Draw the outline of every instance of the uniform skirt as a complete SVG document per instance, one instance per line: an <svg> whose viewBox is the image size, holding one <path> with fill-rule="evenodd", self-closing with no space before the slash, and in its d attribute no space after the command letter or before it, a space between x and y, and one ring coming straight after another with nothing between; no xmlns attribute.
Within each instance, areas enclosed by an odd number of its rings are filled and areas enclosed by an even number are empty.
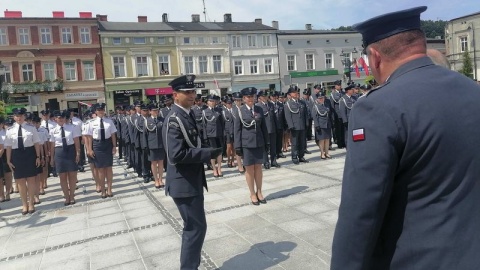
<svg viewBox="0 0 480 270"><path fill-rule="evenodd" d="M234 139L233 134L226 133L225 136L225 140L226 144L230 144L234 143Z"/></svg>
<svg viewBox="0 0 480 270"><path fill-rule="evenodd" d="M11 173L10 167L8 166L7 162L6 153L4 153L1 158L2 168L2 173L3 177L6 173Z"/></svg>
<svg viewBox="0 0 480 270"><path fill-rule="evenodd" d="M36 159L36 152L34 146L30 146L32 147L27 147L22 150L20 149L12 149L11 160L12 163L15 167L13 174L15 179L20 179L24 178L33 177L37 175Z"/></svg>
<svg viewBox="0 0 480 270"><path fill-rule="evenodd" d="M264 158L263 160L265 150L264 147L259 147L255 148L242 148L243 154L243 165L246 166L258 164L263 164L264 162Z"/></svg>
<svg viewBox="0 0 480 270"><path fill-rule="evenodd" d="M331 128L322 128L321 127L320 132L315 129L315 140L321 140L330 139L332 135L331 132Z"/></svg>
<svg viewBox="0 0 480 270"><path fill-rule="evenodd" d="M212 137L214 138L210 137L208 138L210 145L210 147L214 148L218 148L222 147L221 139L220 138Z"/></svg>
<svg viewBox="0 0 480 270"><path fill-rule="evenodd" d="M151 161L157 161L164 160L165 158L165 150L162 148L158 148L160 149L150 149L149 151L148 160Z"/></svg>
<svg viewBox="0 0 480 270"><path fill-rule="evenodd" d="M76 154L75 147L73 144L72 145L68 145L65 150L63 147L55 147L55 154L54 159L56 172L59 173L65 173L75 171L77 171L78 167L75 161Z"/></svg>
<svg viewBox="0 0 480 270"><path fill-rule="evenodd" d="M112 167L113 165L113 156L112 151L113 147L111 138L110 138L103 141L97 140L93 140L93 151L95 155L95 158L93 158L93 162L96 168L103 168Z"/></svg>

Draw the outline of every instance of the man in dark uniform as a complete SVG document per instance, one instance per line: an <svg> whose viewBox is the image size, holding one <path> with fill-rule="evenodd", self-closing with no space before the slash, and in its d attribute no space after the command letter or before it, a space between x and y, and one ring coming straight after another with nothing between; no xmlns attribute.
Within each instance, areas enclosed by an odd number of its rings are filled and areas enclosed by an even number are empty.
<svg viewBox="0 0 480 270"><path fill-rule="evenodd" d="M164 105L165 105L160 111L160 115L165 118L168 114L170 112L173 101L173 96L171 94L167 94L166 96L165 94Z"/></svg>
<svg viewBox="0 0 480 270"><path fill-rule="evenodd" d="M276 122L276 136L275 140L276 144L275 148L276 152L277 159L279 158L283 158L287 157L282 153L283 140L283 136L285 124L284 105L282 102L278 101L278 97L280 96L280 92L276 91L270 96L270 100L273 105L274 109L274 114Z"/></svg>
<svg viewBox="0 0 480 270"><path fill-rule="evenodd" d="M342 96L341 80L338 80L334 82L334 89L332 89L332 91L330 95L330 100L332 104L335 111L334 116L333 114L334 120L333 124L334 128L334 136L335 142L337 145L339 149L344 148L345 147L344 136L345 138L343 124L340 113L339 112L339 103Z"/></svg>
<svg viewBox="0 0 480 270"><path fill-rule="evenodd" d="M363 43L373 74L381 86L372 90L354 105L349 119L348 144L338 221L333 241L331 269L392 269L480 269L480 206L480 180L480 108L476 101L480 99L478 87L472 80L458 73L434 64L426 54L426 35L421 31L420 15L427 7L418 7L376 17L352 27L363 35Z"/></svg>
<svg viewBox="0 0 480 270"><path fill-rule="evenodd" d="M262 108L268 133L270 144L269 150L264 153L264 169L270 169L270 166L275 167L280 167L276 160L277 156L276 155L276 134L277 130L276 125L277 127L274 104L268 101L267 93L264 91L259 91L257 96L259 101L255 105ZM270 160L268 159L270 154Z"/></svg>
<svg viewBox="0 0 480 270"><path fill-rule="evenodd" d="M313 108L313 100L311 100L311 89L309 88L305 89L304 90L303 95L304 95L302 100L304 101L307 107L307 118L306 133L306 137L307 141L313 140L312 139L312 123L313 119L311 115L311 112Z"/></svg>
<svg viewBox="0 0 480 270"><path fill-rule="evenodd" d="M121 118L121 128L122 126L121 134L124 144L124 159L127 163L127 167L129 168L133 167L133 166L130 161L130 142L131 144L129 133L129 123L128 119L130 116L130 106L126 106L123 108L125 113L124 117Z"/></svg>
<svg viewBox="0 0 480 270"><path fill-rule="evenodd" d="M180 261L181 263L180 269L198 269L201 258L201 251L205 236L207 227L204 209L204 203L203 188L208 189L203 164L221 155L222 148L201 148L201 143L195 119L191 109L193 105L195 96L194 75L184 75L168 83L173 87L175 103L172 107L170 113L166 116L165 123L162 130L163 134L163 144L165 148L168 170L166 177L166 183L165 192L172 197L179 211L184 223Z"/></svg>
<svg viewBox="0 0 480 270"><path fill-rule="evenodd" d="M339 115L343 122L343 125L345 133L345 147L347 147L347 139L348 123L351 110L353 106L356 101L353 97L355 84L351 84L345 88L345 93L340 100L339 105Z"/></svg>
<svg viewBox="0 0 480 270"><path fill-rule="evenodd" d="M299 162L309 163L304 157L306 147L305 144L306 142L305 137L306 115L306 111L304 103L300 102L299 99L298 88L294 87L290 87L287 93L290 97L288 101L285 102L285 116L288 127L291 133L291 152L292 162L295 164L299 164Z"/></svg>
<svg viewBox="0 0 480 270"><path fill-rule="evenodd" d="M134 112L131 116L132 126L132 136L131 138L134 150L134 165L135 173L136 171L138 177L142 177L142 165L143 167L141 156L142 156L141 143L140 139L141 135L139 131L138 123L141 116L140 111L141 113L141 105L143 105L143 101L138 100L134 102Z"/></svg>
<svg viewBox="0 0 480 270"><path fill-rule="evenodd" d="M121 106L117 106L115 107L116 113L112 118L113 122L117 129L117 133L118 153L118 157L119 159L123 159L124 149L124 140L122 136L123 135L122 128L122 119L124 116L123 107Z"/></svg>
<svg viewBox="0 0 480 270"><path fill-rule="evenodd" d="M141 172L144 183L148 183L152 180L151 163L148 159L149 150L148 147L148 139L146 131L146 118L150 117L149 113L149 109L147 104L142 104L140 108L141 108L141 115L137 119L137 131L139 135L140 139L140 147L141 151L140 158L141 168Z"/></svg>

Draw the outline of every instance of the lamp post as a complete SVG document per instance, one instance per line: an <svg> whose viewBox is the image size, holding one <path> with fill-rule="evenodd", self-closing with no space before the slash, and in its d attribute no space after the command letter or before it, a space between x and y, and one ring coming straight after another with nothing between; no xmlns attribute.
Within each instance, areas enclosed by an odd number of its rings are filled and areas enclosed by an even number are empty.
<svg viewBox="0 0 480 270"><path fill-rule="evenodd" d="M350 59L353 56L349 53L345 53L342 48L342 51L340 55L342 57L341 61L344 67L344 73L348 78L348 83L346 84L350 84L352 80L351 77L351 67L352 63ZM357 48L355 46L353 50L351 53L351 54L357 53L359 52L355 49Z"/></svg>
<svg viewBox="0 0 480 270"><path fill-rule="evenodd" d="M2 98L2 101L5 101L3 100L4 94L3 96L3 91L2 86L3 88L3 83L5 75L5 67L0 60L0 94Z"/></svg>

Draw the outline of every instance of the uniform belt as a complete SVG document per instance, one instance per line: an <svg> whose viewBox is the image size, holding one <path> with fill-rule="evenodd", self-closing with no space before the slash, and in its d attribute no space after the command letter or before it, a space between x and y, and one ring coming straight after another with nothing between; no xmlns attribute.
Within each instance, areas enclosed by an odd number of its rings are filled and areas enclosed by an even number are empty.
<svg viewBox="0 0 480 270"><path fill-rule="evenodd" d="M101 142L103 140L99 139L93 139L93 141L97 142ZM111 138L109 137L110 138L105 138L104 142L105 141L107 141Z"/></svg>
<svg viewBox="0 0 480 270"><path fill-rule="evenodd" d="M63 148L63 146L55 146L55 148ZM73 146L75 144L69 144L71 145L67 145L67 147Z"/></svg>

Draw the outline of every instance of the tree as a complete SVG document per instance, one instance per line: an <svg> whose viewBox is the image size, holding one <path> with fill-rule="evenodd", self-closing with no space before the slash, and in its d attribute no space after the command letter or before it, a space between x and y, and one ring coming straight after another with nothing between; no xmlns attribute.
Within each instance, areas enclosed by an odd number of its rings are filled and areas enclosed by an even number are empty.
<svg viewBox="0 0 480 270"><path fill-rule="evenodd" d="M5 105L6 104L2 101L0 101L0 117L1 117L5 118L7 115Z"/></svg>
<svg viewBox="0 0 480 270"><path fill-rule="evenodd" d="M424 32L427 38L434 38L438 36L444 38L445 33L444 35L445 27L447 22L442 20L433 21L431 20L421 20L421 28ZM340 26L340 27L330 29L333 31L354 31L352 27L350 26Z"/></svg>
<svg viewBox="0 0 480 270"><path fill-rule="evenodd" d="M463 60L463 66L459 73L461 73L468 77L473 79L473 68L472 61L470 57L470 55L468 51L465 51L462 56Z"/></svg>

